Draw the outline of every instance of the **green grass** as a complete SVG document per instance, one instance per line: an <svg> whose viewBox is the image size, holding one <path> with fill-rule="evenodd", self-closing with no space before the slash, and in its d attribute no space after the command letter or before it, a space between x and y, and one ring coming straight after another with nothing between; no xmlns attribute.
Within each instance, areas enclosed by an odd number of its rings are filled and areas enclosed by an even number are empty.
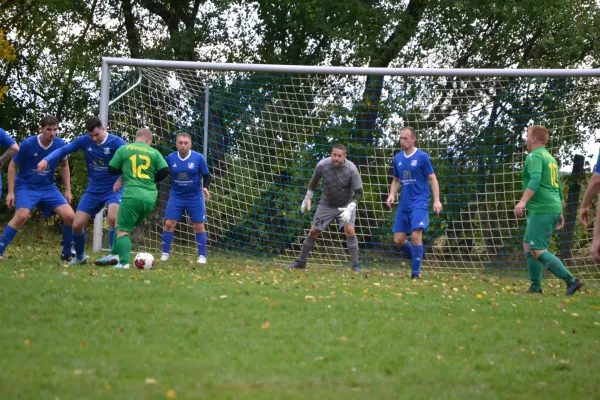
<svg viewBox="0 0 600 400"><path fill-rule="evenodd" d="M151 271L121 271L91 266L65 268L48 240L38 236L35 246L24 246L25 238L19 238L7 253L14 256L0 263L0 399L110 399L275 398L356 398L525 399L538 398L583 399L598 398L600 357L600 297L594 285L568 300L563 296L564 286L554 279L544 281L545 296L517 295L528 283L516 279L439 275L414 283L398 271L355 273L338 268L290 272L252 260L209 257L209 265L198 269L192 257L175 257Z"/></svg>

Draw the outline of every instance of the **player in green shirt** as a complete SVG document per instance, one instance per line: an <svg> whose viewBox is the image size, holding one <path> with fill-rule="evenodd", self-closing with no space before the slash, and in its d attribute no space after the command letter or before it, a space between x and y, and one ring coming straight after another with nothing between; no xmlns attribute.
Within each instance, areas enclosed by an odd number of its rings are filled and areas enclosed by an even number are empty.
<svg viewBox="0 0 600 400"><path fill-rule="evenodd" d="M123 178L124 191L117 217L117 229L116 238L111 250L111 254L95 261L95 265L115 265L115 268L128 269L131 249L130 234L136 225L140 223L151 213L156 201L158 193L156 185L169 174L169 168L161 153L150 146L152 142L152 132L148 129L144 128L137 131L135 143L122 146L116 151L109 164L108 170L110 174L122 174Z"/></svg>
<svg viewBox="0 0 600 400"><path fill-rule="evenodd" d="M549 137L548 131L544 126L537 125L528 128L526 147L528 152L522 174L524 192L522 197L514 209L516 217L523 216L525 208L527 212L527 225L523 245L527 258L528 270L532 286L524 293L543 294L541 284L543 265L555 275L566 282L567 286L566 295L571 296L584 285L583 281L575 278L566 268L559 258L548 251L550 239L555 229L561 229L564 222L562 211L562 189L558 165L556 161L545 147Z"/></svg>

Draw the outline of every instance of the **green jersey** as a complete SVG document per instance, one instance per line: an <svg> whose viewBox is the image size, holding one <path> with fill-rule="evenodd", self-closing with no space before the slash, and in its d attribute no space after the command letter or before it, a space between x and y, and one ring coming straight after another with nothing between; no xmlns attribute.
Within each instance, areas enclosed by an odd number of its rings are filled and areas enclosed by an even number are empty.
<svg viewBox="0 0 600 400"><path fill-rule="evenodd" d="M134 143L125 145L118 148L109 164L112 167L122 171L124 188L123 199L132 198L142 199L147 198L151 198L156 199L158 192L156 186L155 176L158 171L168 166L162 154L145 143L141 142Z"/></svg>
<svg viewBox="0 0 600 400"><path fill-rule="evenodd" d="M527 189L532 174L537 173L541 173L541 183L532 198L527 202L526 209L531 214L558 214L562 213L562 189L558 165L556 161L545 147L538 147L529 154L526 158L522 175L523 185L523 192Z"/></svg>

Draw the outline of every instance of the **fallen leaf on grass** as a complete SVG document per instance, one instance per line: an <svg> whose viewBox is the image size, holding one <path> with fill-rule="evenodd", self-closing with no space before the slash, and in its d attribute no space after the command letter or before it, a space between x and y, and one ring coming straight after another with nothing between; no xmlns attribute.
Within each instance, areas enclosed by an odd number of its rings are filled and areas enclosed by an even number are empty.
<svg viewBox="0 0 600 400"><path fill-rule="evenodd" d="M79 369L77 369L73 371L73 375L74 375L78 376L83 374L83 371Z"/></svg>
<svg viewBox="0 0 600 400"><path fill-rule="evenodd" d="M112 388L109 384L105 382L104 385L105 390L110 391Z"/></svg>
<svg viewBox="0 0 600 400"><path fill-rule="evenodd" d="M218 297L221 299L225 299L229 297L226 295L222 295Z"/></svg>
<svg viewBox="0 0 600 400"><path fill-rule="evenodd" d="M319 356L317 357L316 357L314 361L316 362L317 361L323 361L324 359L324 357L323 356Z"/></svg>
<svg viewBox="0 0 600 400"><path fill-rule="evenodd" d="M83 341L80 343L80 347L83 348L87 347L88 346L88 342L87 341Z"/></svg>
<svg viewBox="0 0 600 400"><path fill-rule="evenodd" d="M146 378L145 381L146 384L155 384L156 382L157 381L153 378Z"/></svg>
<svg viewBox="0 0 600 400"><path fill-rule="evenodd" d="M167 393L167 398L172 399L176 399L177 397L176 391L172 389L170 389Z"/></svg>
<svg viewBox="0 0 600 400"><path fill-rule="evenodd" d="M24 341L24 345L28 346L29 344L30 346L30 342L31 343L29 339L27 339Z"/></svg>
<svg viewBox="0 0 600 400"><path fill-rule="evenodd" d="M344 343L345 343L347 342L347 338L345 336L341 336L343 337L340 337L340 341Z"/></svg>
<svg viewBox="0 0 600 400"><path fill-rule="evenodd" d="M478 294L476 295L477 299L483 299L484 296L482 294Z"/></svg>
<svg viewBox="0 0 600 400"><path fill-rule="evenodd" d="M268 321L266 321L262 323L261 326L262 329L266 329L270 327L271 323Z"/></svg>

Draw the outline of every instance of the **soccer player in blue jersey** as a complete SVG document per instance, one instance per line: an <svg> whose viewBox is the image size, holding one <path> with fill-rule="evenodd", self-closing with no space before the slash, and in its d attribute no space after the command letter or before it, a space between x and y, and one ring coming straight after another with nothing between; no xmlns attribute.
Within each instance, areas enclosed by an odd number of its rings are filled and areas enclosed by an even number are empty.
<svg viewBox="0 0 600 400"><path fill-rule="evenodd" d="M171 244L173 240L173 233L185 210L194 224L198 251L197 263L203 264L207 262L206 246L207 238L205 227L206 217L205 204L210 198L209 188L210 182L210 174L204 156L196 151L191 150L191 138L189 134L184 132L178 132L176 138L176 146L177 150L166 157L167 163L171 171L171 190L165 216L165 223L162 238L162 254L160 260L165 262L169 258Z"/></svg>
<svg viewBox="0 0 600 400"><path fill-rule="evenodd" d="M126 143L123 139L106 132L105 128L99 118L91 117L86 121L85 128L87 133L77 138L67 145L53 152L38 163L37 168L39 172L44 171L46 168L74 151L83 150L88 172L88 186L79 203L73 225L73 233L76 255L71 261L72 265L84 264L88 261L85 252L85 228L91 218L104 208L104 204L108 204L108 221L110 229L110 243L112 247L118 210L123 191L121 186L122 180L119 175L112 175L108 173L108 165L117 149Z"/></svg>
<svg viewBox="0 0 600 400"><path fill-rule="evenodd" d="M9 161L19 150L19 145L15 141L4 129L0 128L0 146L7 148L6 152L0 157L0 168L2 168L8 160ZM2 188L2 180L0 175L0 195Z"/></svg>
<svg viewBox="0 0 600 400"><path fill-rule="evenodd" d="M593 174L585 193L584 198L580 206L579 215L580 222L587 227L589 223L589 206L592 201L600 191L600 154L599 154ZM591 250L592 257L595 263L600 263L600 212L597 212L593 235L593 240Z"/></svg>
<svg viewBox="0 0 600 400"><path fill-rule="evenodd" d="M410 127L404 127L400 133L400 139L402 151L394 157L393 166L393 180L391 184L390 191L386 204L391 208L400 183L402 187L399 204L393 229L394 235L394 242L399 246L401 251L408 255L412 262L412 279L421 279L420 269L424 252L423 243L423 232L427 229L429 222L429 212L430 184L434 200L433 209L438 215L442 210L440 199L439 185L428 154L415 147L417 136L415 130ZM412 244L407 241L407 234L411 234Z"/></svg>
<svg viewBox="0 0 600 400"><path fill-rule="evenodd" d="M62 139L57 137L59 121L55 116L45 116L40 121L41 133L26 139L21 143L19 152L15 155L9 165L8 176L8 194L6 200L7 207L11 208L16 205L16 211L14 216L5 228L0 241L0 259L10 243L29 217L32 209L37 206L45 216L51 216L54 212L60 217L64 224L63 229L63 244L62 259L67 261L71 260L72 228L74 213L69 204L71 200L70 177L68 161L66 157L48 165L48 167L39 174L36 167L39 161L52 152L66 145ZM65 188L65 196L61 194L56 185L53 178L55 168L60 163L60 172Z"/></svg>

